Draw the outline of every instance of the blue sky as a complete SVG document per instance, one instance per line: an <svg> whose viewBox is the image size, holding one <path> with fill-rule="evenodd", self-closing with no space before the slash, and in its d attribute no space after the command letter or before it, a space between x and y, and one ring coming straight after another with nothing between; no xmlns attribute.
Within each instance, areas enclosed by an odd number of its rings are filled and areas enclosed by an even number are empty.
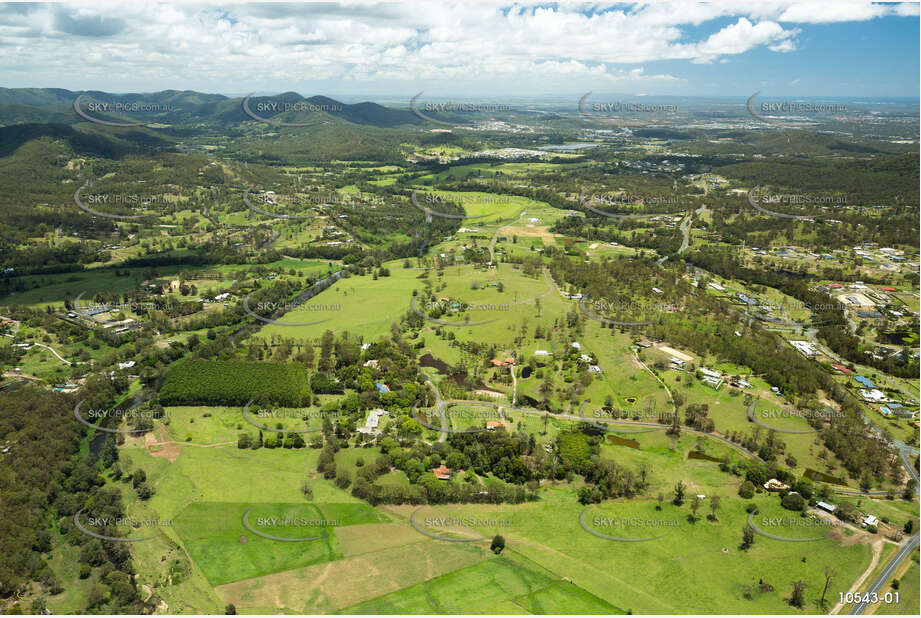
<svg viewBox="0 0 921 618"><path fill-rule="evenodd" d="M687 94L701 94L721 90L734 95L763 91L773 96L836 96L919 97L919 21L917 17L884 17L869 21L799 25L802 32L797 38L797 49L782 54L761 47L730 57L726 63L701 65L689 62L663 61L647 65L651 70L685 76L689 81ZM706 32L714 27L716 23L707 23L700 28Z"/></svg>
<svg viewBox="0 0 921 618"><path fill-rule="evenodd" d="M918 4L750 2L620 4L460 2L277 4L164 4L101 1L50 5L0 5L0 87L51 87L118 92L144 92L172 88L231 94L295 91L305 94L410 96L420 91L455 97L570 96L587 92L635 95L747 96L759 90L770 96L919 97L919 25Z"/></svg>

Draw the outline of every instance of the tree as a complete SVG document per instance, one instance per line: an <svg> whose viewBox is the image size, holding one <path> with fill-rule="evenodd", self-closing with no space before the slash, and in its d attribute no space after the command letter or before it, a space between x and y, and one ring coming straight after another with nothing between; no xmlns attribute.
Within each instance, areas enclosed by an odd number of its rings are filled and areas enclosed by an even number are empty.
<svg viewBox="0 0 921 618"><path fill-rule="evenodd" d="M346 468L341 468L338 472L335 477L335 483L338 487L342 489L346 489L351 483L351 476L349 472Z"/></svg>
<svg viewBox="0 0 921 618"><path fill-rule="evenodd" d="M684 499L685 488L683 482L679 480L675 486L674 491L674 495L673 503L677 506L682 506Z"/></svg>
<svg viewBox="0 0 921 618"><path fill-rule="evenodd" d="M791 492L782 498L781 503L784 508L795 511L801 511L805 509L806 503L802 496L799 493Z"/></svg>
<svg viewBox="0 0 921 618"><path fill-rule="evenodd" d="M228 615L236 615L236 609L234 604L229 604L225 606L225 614Z"/></svg>
<svg viewBox="0 0 921 618"><path fill-rule="evenodd" d="M747 499L751 499L753 496L755 491L755 487L753 483L749 480L745 480L740 486L738 492L740 497Z"/></svg>
<svg viewBox="0 0 921 618"><path fill-rule="evenodd" d="M806 582L802 580L799 580L792 583L793 588L790 600L789 599L790 604L798 608L803 608L805 601L805 590L807 586Z"/></svg>
<svg viewBox="0 0 921 618"><path fill-rule="evenodd" d="M506 545L505 539L500 535L495 535L492 540L490 549L494 552L493 553L498 555L502 552Z"/></svg>
<svg viewBox="0 0 921 618"><path fill-rule="evenodd" d="M831 567L827 566L824 569L825 584L820 602L821 606L824 610L826 601L825 599L827 590L831 581L835 575L835 571Z"/></svg>
<svg viewBox="0 0 921 618"><path fill-rule="evenodd" d="M913 479L909 479L906 485L902 495L903 499L907 501L914 501L916 483Z"/></svg>
<svg viewBox="0 0 921 618"><path fill-rule="evenodd" d="M717 521L717 512L720 507L721 498L715 495L710 498L710 514L709 519L712 521Z"/></svg>
<svg viewBox="0 0 921 618"><path fill-rule="evenodd" d="M691 510L692 512L689 518L692 523L696 522L697 518L697 514L700 507L702 501L699 496L695 495L692 500L691 505Z"/></svg>
<svg viewBox="0 0 921 618"><path fill-rule="evenodd" d="M136 487L136 491L138 495L141 500L147 500L153 495L153 491L149 485L145 482Z"/></svg>
<svg viewBox="0 0 921 618"><path fill-rule="evenodd" d="M754 544L755 534L754 529L751 525L747 524L743 528L743 533L742 542L739 548L743 550L747 550Z"/></svg>

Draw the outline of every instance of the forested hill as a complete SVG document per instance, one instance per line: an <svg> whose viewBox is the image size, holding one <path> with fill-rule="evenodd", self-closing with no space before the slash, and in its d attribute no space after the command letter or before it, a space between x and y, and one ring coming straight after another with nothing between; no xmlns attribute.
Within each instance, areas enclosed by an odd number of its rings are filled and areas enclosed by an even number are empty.
<svg viewBox="0 0 921 618"><path fill-rule="evenodd" d="M120 94L92 91L83 92L49 88L26 88L16 89L0 88L0 124L34 122L75 124L87 121L74 111L74 102L79 95L81 109L87 110L91 103L151 106L151 112L130 112L130 121L138 121L177 124L189 122L221 123L257 121L243 109L244 98L188 91L167 90L153 93L136 93ZM347 104L319 94L306 98L295 91L271 96L254 96L246 102L251 110L261 117L288 122L302 122L332 123L342 121L354 124L387 128L408 124L412 125L421 124L422 120L407 109L393 109L371 102ZM88 115L105 121L125 122L128 114L94 110ZM287 106L295 111L273 110L272 105Z"/></svg>

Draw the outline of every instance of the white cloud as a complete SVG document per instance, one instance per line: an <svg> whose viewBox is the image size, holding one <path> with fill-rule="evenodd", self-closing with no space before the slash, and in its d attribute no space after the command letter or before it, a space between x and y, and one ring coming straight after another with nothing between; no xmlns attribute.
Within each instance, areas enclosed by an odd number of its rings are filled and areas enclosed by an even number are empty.
<svg viewBox="0 0 921 618"><path fill-rule="evenodd" d="M778 17L778 21L801 23L831 23L853 21L863 21L892 14L905 15L918 15L918 5L914 3L888 4L864 2L858 2L848 0L837 2L811 2L797 3L790 6Z"/></svg>
<svg viewBox="0 0 921 618"><path fill-rule="evenodd" d="M714 3L681 2L607 7L565 1L554 6L525 2L501 6L480 2L415 3L227 4L168 4L108 2L78 5L0 5L0 46L7 61L0 69L0 80L6 85L53 85L75 89L150 90L166 87L208 89L230 92L312 89L311 85L326 80L402 90L426 80L457 84L491 81L508 85L534 79L546 84L575 79L638 90L665 83L681 83L680 77L658 71L646 73L644 63L673 60L715 64L760 47L776 52L794 52L799 29L782 24L872 19L885 14L917 14L917 5L765 2L752 6L744 0Z"/></svg>

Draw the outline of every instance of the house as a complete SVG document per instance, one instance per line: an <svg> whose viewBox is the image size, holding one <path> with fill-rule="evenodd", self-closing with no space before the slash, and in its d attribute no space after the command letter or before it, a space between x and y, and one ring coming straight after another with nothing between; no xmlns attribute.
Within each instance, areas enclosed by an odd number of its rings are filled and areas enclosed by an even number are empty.
<svg viewBox="0 0 921 618"><path fill-rule="evenodd" d="M869 378L862 376L856 376L855 381L870 389L877 387Z"/></svg>
<svg viewBox="0 0 921 618"><path fill-rule="evenodd" d="M379 392L379 393L384 394L390 392L390 391L389 387L385 384L379 382L375 382L375 385Z"/></svg>
<svg viewBox="0 0 921 618"><path fill-rule="evenodd" d="M686 362L680 359L674 357L670 357L668 361L678 369L682 369L686 366Z"/></svg>
<svg viewBox="0 0 921 618"><path fill-rule="evenodd" d="M758 304L758 301L742 293L737 293L737 296L741 301L750 306Z"/></svg>
<svg viewBox="0 0 921 618"><path fill-rule="evenodd" d="M592 361L592 357L586 354L581 354L580 357L580 361L584 363L591 363Z"/></svg>
<svg viewBox="0 0 921 618"><path fill-rule="evenodd" d="M377 408L369 411L368 416L363 427L357 427L356 431L363 434L372 435L376 435L380 433L380 418L384 415L390 414L384 409Z"/></svg>
<svg viewBox="0 0 921 618"><path fill-rule="evenodd" d="M718 390L723 382L722 378L715 378L708 376L706 376L701 380L705 383L711 386L715 389Z"/></svg>
<svg viewBox="0 0 921 618"><path fill-rule="evenodd" d="M602 370L599 366L595 365L590 365L589 367L589 371L590 373L601 374Z"/></svg>
<svg viewBox="0 0 921 618"><path fill-rule="evenodd" d="M537 350L534 352L534 356L549 356L552 354L548 351L544 350Z"/></svg>
<svg viewBox="0 0 921 618"><path fill-rule="evenodd" d="M118 363L118 368L121 369L128 369L133 367L136 365L136 361L133 360L122 363Z"/></svg>
<svg viewBox="0 0 921 618"><path fill-rule="evenodd" d="M781 482L775 478L771 478L763 485L766 490L771 491L781 491L788 490L790 486Z"/></svg>
<svg viewBox="0 0 921 618"><path fill-rule="evenodd" d="M851 370L844 366L839 364L832 364L831 367L836 370L842 373L853 373Z"/></svg>
<svg viewBox="0 0 921 618"><path fill-rule="evenodd" d="M652 291L658 294L660 294L664 293L662 290L656 287L654 287L653 286Z"/></svg>
<svg viewBox="0 0 921 618"><path fill-rule="evenodd" d="M886 401L886 395L881 391L877 389L860 389L859 392L865 401L874 402L878 403Z"/></svg>
<svg viewBox="0 0 921 618"><path fill-rule="evenodd" d="M724 292L725 288L722 286L716 283L711 283L710 282L709 287L719 292Z"/></svg>
<svg viewBox="0 0 921 618"><path fill-rule="evenodd" d="M788 342L806 357L813 357L818 353L813 345L813 344L808 341L798 340L792 340Z"/></svg>
<svg viewBox="0 0 921 618"><path fill-rule="evenodd" d="M578 342L572 342L570 346L578 350L581 350L581 344Z"/></svg>
<svg viewBox="0 0 921 618"><path fill-rule="evenodd" d="M436 478L440 480L450 480L452 475L451 473L451 469L442 464L438 468L434 468L432 471Z"/></svg>
<svg viewBox="0 0 921 618"><path fill-rule="evenodd" d="M816 504L816 506L825 511L833 514L836 510L836 506L825 502L819 501Z"/></svg>
<svg viewBox="0 0 921 618"><path fill-rule="evenodd" d="M486 430L494 430L500 428L505 428L505 424L501 422L497 421L487 421L486 426Z"/></svg>
<svg viewBox="0 0 921 618"><path fill-rule="evenodd" d="M913 418L915 413L909 410L899 403L890 403L881 407L881 412L888 416L894 416L898 418Z"/></svg>
<svg viewBox="0 0 921 618"><path fill-rule="evenodd" d="M712 370L705 368L700 368L698 371L702 374L707 377L716 379L722 377L722 373L718 371Z"/></svg>
<svg viewBox="0 0 921 618"><path fill-rule="evenodd" d="M869 513L863 520L862 527L873 526L877 526L879 521L877 517Z"/></svg>

